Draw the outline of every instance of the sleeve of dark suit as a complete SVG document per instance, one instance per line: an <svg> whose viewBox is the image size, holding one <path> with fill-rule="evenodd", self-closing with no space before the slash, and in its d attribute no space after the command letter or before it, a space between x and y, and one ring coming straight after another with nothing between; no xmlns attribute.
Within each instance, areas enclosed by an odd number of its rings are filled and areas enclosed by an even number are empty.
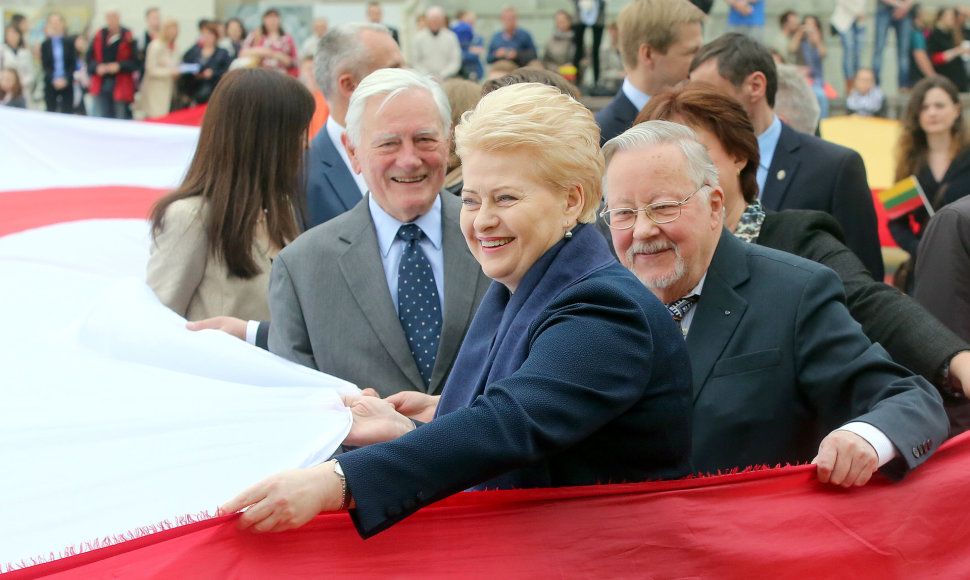
<svg viewBox="0 0 970 580"><path fill-rule="evenodd" d="M653 374L652 340L644 310L630 296L589 292L575 287L556 300L532 326L529 357L516 372L487 386L484 393L470 406L442 416L396 440L352 451L339 458L357 507L350 513L361 536L369 537L393 525L421 507L506 472L540 461L585 439L645 395L643 390L667 388L662 385L646 385L642 378Z"/></svg>
<svg viewBox="0 0 970 580"><path fill-rule="evenodd" d="M865 167L861 157L857 152L850 150L849 154L845 156L840 164L835 182L835 191L832 214L842 226L846 239L846 244L859 258L876 280L882 280L884 276L884 268L878 232L878 223L871 191L868 184Z"/></svg>
<svg viewBox="0 0 970 580"><path fill-rule="evenodd" d="M919 247L919 259L916 264L914 298L961 337L970 337L970 215L945 207L929 223ZM964 208L969 204L960 202Z"/></svg>
<svg viewBox="0 0 970 580"><path fill-rule="evenodd" d="M52 41L49 37L41 44L41 61L44 74L44 81L45 85L51 85L53 82L53 77L55 65L53 59L53 52ZM65 70L69 74L71 71Z"/></svg>
<svg viewBox="0 0 970 580"><path fill-rule="evenodd" d="M255 340L255 344L256 346L265 350L269 350L268 343L268 338L271 325L271 321L260 321L258 325Z"/></svg>
<svg viewBox="0 0 970 580"><path fill-rule="evenodd" d="M891 479L899 479L927 458L922 449L928 444L933 451L948 435L948 422L939 393L925 380L892 361L882 347L869 341L842 305L842 286L836 275L828 269L820 269L809 278L800 297L796 320L795 347L799 389L816 410L822 427L828 432L854 420L870 423L884 433L898 450L898 456L880 469ZM921 448L920 453L914 455L913 448Z"/></svg>
<svg viewBox="0 0 970 580"><path fill-rule="evenodd" d="M916 254L920 239L913 231L910 221L911 214L908 213L904 215L888 221L888 228L894 240L900 248L907 252L911 256L915 256Z"/></svg>
<svg viewBox="0 0 970 580"><path fill-rule="evenodd" d="M834 270L840 277L845 289L847 306L853 318L862 325L863 331L871 341L880 343L898 363L930 380L935 380L944 363L957 353L970 347L912 299L889 285L873 280L863 264L843 243L841 229L836 221L824 212L798 212L775 213L765 223L761 238L772 242L765 245L801 256L822 264Z"/></svg>
<svg viewBox="0 0 970 580"><path fill-rule="evenodd" d="M287 266L284 253L280 253L273 261L268 297L272 323L267 332L267 345L270 352L313 369L317 369L298 291Z"/></svg>

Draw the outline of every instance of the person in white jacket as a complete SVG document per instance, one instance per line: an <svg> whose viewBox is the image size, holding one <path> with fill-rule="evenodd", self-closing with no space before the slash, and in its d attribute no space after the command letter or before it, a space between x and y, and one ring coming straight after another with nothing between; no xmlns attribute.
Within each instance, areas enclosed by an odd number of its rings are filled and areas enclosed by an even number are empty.
<svg viewBox="0 0 970 580"><path fill-rule="evenodd" d="M460 43L455 33L445 26L445 16L441 7L431 6L425 14L427 28L416 33L411 43L410 65L417 70L441 79L445 79L456 75L460 71L462 62Z"/></svg>

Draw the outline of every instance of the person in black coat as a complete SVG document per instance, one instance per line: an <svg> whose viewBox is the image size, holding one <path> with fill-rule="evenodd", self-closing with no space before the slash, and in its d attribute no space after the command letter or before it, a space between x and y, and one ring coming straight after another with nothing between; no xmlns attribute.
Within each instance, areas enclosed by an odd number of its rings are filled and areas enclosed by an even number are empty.
<svg viewBox="0 0 970 580"><path fill-rule="evenodd" d="M71 36L65 36L65 26L62 16L58 13L51 13L47 20L47 32L48 36L41 45L41 58L44 75L44 90L46 110L50 112L73 113L73 74L77 64L78 55L75 46L75 38Z"/></svg>
<svg viewBox="0 0 970 580"><path fill-rule="evenodd" d="M183 73L179 79L179 92L189 97L193 104L203 104L208 102L209 97L221 78L228 70L232 60L228 52L223 48L217 46L219 35L218 26L213 22L205 22L201 28L201 42L189 49L183 56L183 65L194 64L198 65L198 71Z"/></svg>

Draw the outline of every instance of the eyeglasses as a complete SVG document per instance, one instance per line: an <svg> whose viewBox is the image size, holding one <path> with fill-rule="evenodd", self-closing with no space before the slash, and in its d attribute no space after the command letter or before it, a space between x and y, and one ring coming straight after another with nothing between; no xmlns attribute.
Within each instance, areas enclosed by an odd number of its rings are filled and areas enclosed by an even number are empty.
<svg viewBox="0 0 970 580"><path fill-rule="evenodd" d="M697 192L708 185L703 184L679 202L662 201L650 204L641 209L623 208L604 210L599 214L606 222L610 228L622 230L632 228L636 222L637 214L642 212L652 221L657 224L665 224L675 221L680 217L683 205L687 203Z"/></svg>

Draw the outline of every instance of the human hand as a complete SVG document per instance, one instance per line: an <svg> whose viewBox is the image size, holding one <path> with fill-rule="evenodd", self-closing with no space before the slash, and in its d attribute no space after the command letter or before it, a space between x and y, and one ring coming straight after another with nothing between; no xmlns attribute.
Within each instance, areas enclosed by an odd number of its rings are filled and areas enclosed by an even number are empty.
<svg viewBox="0 0 970 580"><path fill-rule="evenodd" d="M844 487L861 486L866 484L878 467L878 456L872 445L862 437L852 432L845 430L835 430L825 437L820 444L818 454L811 462L817 465L817 477L820 482L827 483Z"/></svg>
<svg viewBox="0 0 970 580"><path fill-rule="evenodd" d="M192 331L198 331L206 329L210 329L219 330L244 341L246 340L246 330L248 322L242 319L226 316L219 316L215 317L186 323L186 328Z"/></svg>
<svg viewBox="0 0 970 580"><path fill-rule="evenodd" d="M213 75L213 70L211 69L207 69L201 72L201 78L207 79L211 79Z"/></svg>
<svg viewBox="0 0 970 580"><path fill-rule="evenodd" d="M120 64L115 62L116 63L108 63L106 66L107 70L109 74L117 74L120 70Z"/></svg>
<svg viewBox="0 0 970 580"><path fill-rule="evenodd" d="M107 71L106 64L102 63L96 65L95 69L95 73L98 75L102 75L107 74Z"/></svg>
<svg viewBox="0 0 970 580"><path fill-rule="evenodd" d="M66 79L62 78L56 78L58 79L54 79L53 84L52 82L54 88L58 90L65 88L68 84Z"/></svg>
<svg viewBox="0 0 970 580"><path fill-rule="evenodd" d="M311 468L287 470L269 477L245 490L220 508L221 512L231 514L251 505L239 518L237 526L240 530L251 529L255 532L277 532L300 527L322 511L338 511L342 502L343 485L334 471L334 460Z"/></svg>
<svg viewBox="0 0 970 580"><path fill-rule="evenodd" d="M371 396L342 396L344 404L350 408L353 418L353 423L350 431L343 443L352 446L363 446L395 439L415 428L411 420L396 411L393 405L387 401Z"/></svg>
<svg viewBox="0 0 970 580"><path fill-rule="evenodd" d="M952 384L961 388L963 393L970 398L970 351L964 351L957 354L950 359L949 374L949 378Z"/></svg>
<svg viewBox="0 0 970 580"><path fill-rule="evenodd" d="M900 20L906 17L911 7L911 2L904 1L895 7L892 12L892 18L895 20Z"/></svg>
<svg viewBox="0 0 970 580"><path fill-rule="evenodd" d="M386 401L393 405L397 412L408 417L425 423L429 422L433 419L440 397L428 395L417 391L402 391L387 397Z"/></svg>
<svg viewBox="0 0 970 580"><path fill-rule="evenodd" d="M753 7L746 1L742 0L734 3L735 10L744 16L749 16L753 11Z"/></svg>

